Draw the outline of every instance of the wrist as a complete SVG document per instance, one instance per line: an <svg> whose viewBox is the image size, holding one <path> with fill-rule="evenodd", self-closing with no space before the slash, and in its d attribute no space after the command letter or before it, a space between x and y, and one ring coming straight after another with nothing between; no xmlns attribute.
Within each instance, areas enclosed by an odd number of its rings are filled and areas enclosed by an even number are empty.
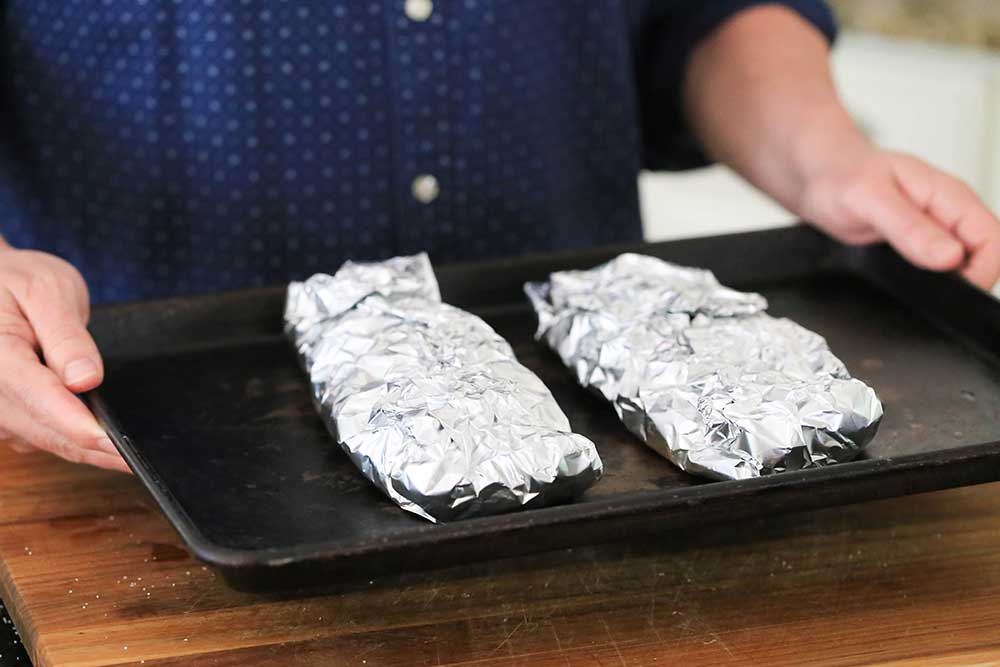
<svg viewBox="0 0 1000 667"><path fill-rule="evenodd" d="M879 151L860 130L838 103L833 108L825 109L813 115L807 126L794 133L795 137L790 149L790 163L794 172L793 181L795 185L790 201L790 207L797 215L808 216L828 186L842 181L861 168Z"/></svg>

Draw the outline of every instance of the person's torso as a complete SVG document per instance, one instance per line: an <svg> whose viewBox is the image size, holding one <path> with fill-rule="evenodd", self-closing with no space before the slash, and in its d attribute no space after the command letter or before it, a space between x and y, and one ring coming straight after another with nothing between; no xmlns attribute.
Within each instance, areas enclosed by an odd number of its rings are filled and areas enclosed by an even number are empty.
<svg viewBox="0 0 1000 667"><path fill-rule="evenodd" d="M487 0L270 2L225 0L16 0L6 3L3 67L3 205L0 227L11 242L56 252L82 269L97 302L287 281L315 271L333 271L345 258L364 259L426 250L439 262L636 239L640 233L635 181L640 151L629 15L622 0L491 2Z"/></svg>

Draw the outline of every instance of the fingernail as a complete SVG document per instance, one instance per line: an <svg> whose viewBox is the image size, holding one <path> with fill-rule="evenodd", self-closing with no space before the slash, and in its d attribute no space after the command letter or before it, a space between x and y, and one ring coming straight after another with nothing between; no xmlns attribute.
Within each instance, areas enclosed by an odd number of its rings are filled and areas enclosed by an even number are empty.
<svg viewBox="0 0 1000 667"><path fill-rule="evenodd" d="M98 369L96 365L93 361L84 358L75 360L67 364L64 373L64 379L67 384L71 385L79 383L97 375Z"/></svg>
<svg viewBox="0 0 1000 667"><path fill-rule="evenodd" d="M103 437L98 440L97 445L99 449L109 454L120 455L117 449L111 440L107 437Z"/></svg>

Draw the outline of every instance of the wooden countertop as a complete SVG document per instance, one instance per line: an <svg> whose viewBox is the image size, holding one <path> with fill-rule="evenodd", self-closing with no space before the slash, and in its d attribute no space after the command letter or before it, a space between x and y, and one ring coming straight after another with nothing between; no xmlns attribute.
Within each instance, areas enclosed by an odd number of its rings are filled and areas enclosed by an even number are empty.
<svg viewBox="0 0 1000 667"><path fill-rule="evenodd" d="M608 665L848 665L911 666L1000 665L1000 485L994 484L667 535L658 541L567 550L542 555L362 582L305 598L289 595L258 596L231 591L213 572L192 561L136 479L66 464L41 454L15 455L0 444L0 589L37 667L125 665L365 665L589 666Z"/></svg>

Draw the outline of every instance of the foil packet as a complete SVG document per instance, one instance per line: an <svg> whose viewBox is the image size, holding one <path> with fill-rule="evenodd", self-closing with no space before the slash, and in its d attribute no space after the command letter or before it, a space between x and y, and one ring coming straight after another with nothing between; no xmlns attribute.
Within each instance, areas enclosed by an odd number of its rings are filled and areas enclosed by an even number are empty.
<svg viewBox="0 0 1000 667"><path fill-rule="evenodd" d="M402 508L436 523L570 500L598 479L603 467L593 442L572 432L567 418L541 380L517 361L510 345L480 318L442 302L436 279L426 254L372 263L347 263L333 276L322 274L289 285L284 324L310 377L314 401L326 426L362 473Z"/></svg>
<svg viewBox="0 0 1000 667"><path fill-rule="evenodd" d="M610 400L625 426L655 451L690 473L717 479L741 479L852 460L874 436L884 410L873 389L851 376L820 336L791 321L768 316L766 300L760 294L739 292L721 285L710 271L678 266L650 256L627 253L591 270L554 272L547 283L529 283L524 288L538 315L537 338L543 339L575 374L579 383Z"/></svg>

